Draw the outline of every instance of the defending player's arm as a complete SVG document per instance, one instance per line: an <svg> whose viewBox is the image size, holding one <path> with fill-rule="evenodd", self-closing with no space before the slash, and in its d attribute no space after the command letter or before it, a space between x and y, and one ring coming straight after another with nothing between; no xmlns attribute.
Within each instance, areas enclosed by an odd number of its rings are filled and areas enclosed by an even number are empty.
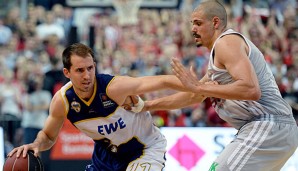
<svg viewBox="0 0 298 171"><path fill-rule="evenodd" d="M193 104L199 103L203 102L206 98L205 96L197 94L190 92L179 92L168 96L162 97L157 99L146 101L144 107L142 111L146 111L163 110L170 110L177 109L189 106ZM208 82L208 79L206 74L199 82L203 84L218 84L215 82Z"/></svg>
<svg viewBox="0 0 298 171"><path fill-rule="evenodd" d="M226 69L232 77L234 81L233 83L224 85L210 85L198 84L190 79L190 77L186 69L184 69L181 63L178 59L173 59L172 65L176 75L186 87L193 92L204 95L204 96L222 98L226 99L247 100L258 100L261 95L260 89L256 74L253 69L253 67L249 60L248 53L248 47L242 38L236 35L228 35L218 40L218 42L215 47L215 52L214 63L218 68L222 69Z"/></svg>
<svg viewBox="0 0 298 171"><path fill-rule="evenodd" d="M29 150L34 150L34 155L37 156L40 151L44 151L50 149L55 143L58 136L58 134L64 122L66 116L65 114L65 110L64 103L61 96L59 92L57 92L54 96L51 102L50 107L50 112L43 129L39 132L34 142L32 143L23 145L19 147L14 148L8 155L8 156L12 156L16 151L18 157L23 156L24 158Z"/></svg>
<svg viewBox="0 0 298 171"><path fill-rule="evenodd" d="M168 96L163 97L145 102L145 103L141 100L140 99L138 104L134 102L134 105L131 110L134 112L144 111L163 110L169 110L181 108L197 103L204 101L206 97L204 96L189 92L178 92L178 93ZM203 84L218 84L215 82L208 82L208 79L206 74L199 82Z"/></svg>
<svg viewBox="0 0 298 171"><path fill-rule="evenodd" d="M197 95L193 93L185 92L179 92L172 95L163 97L157 99L146 101L142 111L146 111L163 110L170 110L182 108L197 103L199 103L205 100L205 97L200 95Z"/></svg>

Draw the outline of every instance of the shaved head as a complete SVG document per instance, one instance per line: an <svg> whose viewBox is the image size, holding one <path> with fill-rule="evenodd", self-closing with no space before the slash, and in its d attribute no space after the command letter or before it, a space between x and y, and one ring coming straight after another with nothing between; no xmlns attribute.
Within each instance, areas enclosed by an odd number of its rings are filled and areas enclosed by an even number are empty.
<svg viewBox="0 0 298 171"><path fill-rule="evenodd" d="M224 6L217 1L215 0L208 0L200 3L198 7L195 8L194 12L200 11L203 12L203 13L208 20L212 20L214 17L218 17L222 22L221 22L223 27L226 27L227 25L227 14L225 9Z"/></svg>

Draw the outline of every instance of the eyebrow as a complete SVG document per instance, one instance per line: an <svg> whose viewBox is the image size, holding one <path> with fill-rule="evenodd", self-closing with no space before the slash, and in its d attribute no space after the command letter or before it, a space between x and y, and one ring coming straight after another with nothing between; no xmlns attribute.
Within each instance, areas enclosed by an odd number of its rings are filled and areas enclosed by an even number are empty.
<svg viewBox="0 0 298 171"><path fill-rule="evenodd" d="M192 23L197 22L202 22L204 20L200 19L194 19L196 20L191 21L193 20L189 21Z"/></svg>
<svg viewBox="0 0 298 171"><path fill-rule="evenodd" d="M74 69L81 69L93 67L93 65L88 65L90 66L82 67L77 67Z"/></svg>

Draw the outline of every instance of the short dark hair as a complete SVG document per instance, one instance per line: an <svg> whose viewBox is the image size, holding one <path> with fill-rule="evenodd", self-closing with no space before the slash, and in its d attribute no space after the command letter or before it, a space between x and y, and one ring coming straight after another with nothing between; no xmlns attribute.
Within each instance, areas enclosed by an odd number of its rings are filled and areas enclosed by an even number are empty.
<svg viewBox="0 0 298 171"><path fill-rule="evenodd" d="M204 10L204 13L207 18L211 20L212 18L216 16L220 18L221 21L222 19L222 26L225 27L227 26L227 13L224 6L219 2L216 0L208 0L200 3L199 5L195 10L195 11L199 9L199 8Z"/></svg>
<svg viewBox="0 0 298 171"><path fill-rule="evenodd" d="M75 54L76 55L81 56L79 57L85 58L90 55L92 56L94 63L95 61L95 59L93 50L89 47L81 43L75 43L65 48L65 49L62 54L62 58L64 69L65 67L68 71L72 65L71 62L71 55Z"/></svg>

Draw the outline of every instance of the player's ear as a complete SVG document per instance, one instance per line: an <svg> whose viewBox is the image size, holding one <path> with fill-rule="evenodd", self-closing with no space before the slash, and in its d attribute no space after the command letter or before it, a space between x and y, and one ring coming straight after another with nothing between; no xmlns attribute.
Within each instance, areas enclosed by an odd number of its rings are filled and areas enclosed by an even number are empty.
<svg viewBox="0 0 298 171"><path fill-rule="evenodd" d="M212 18L214 19L212 20L214 29L218 29L220 25L221 21L219 17L216 16Z"/></svg>
<svg viewBox="0 0 298 171"><path fill-rule="evenodd" d="M64 73L65 77L70 78L69 74L69 70L65 68L63 68L63 75Z"/></svg>

